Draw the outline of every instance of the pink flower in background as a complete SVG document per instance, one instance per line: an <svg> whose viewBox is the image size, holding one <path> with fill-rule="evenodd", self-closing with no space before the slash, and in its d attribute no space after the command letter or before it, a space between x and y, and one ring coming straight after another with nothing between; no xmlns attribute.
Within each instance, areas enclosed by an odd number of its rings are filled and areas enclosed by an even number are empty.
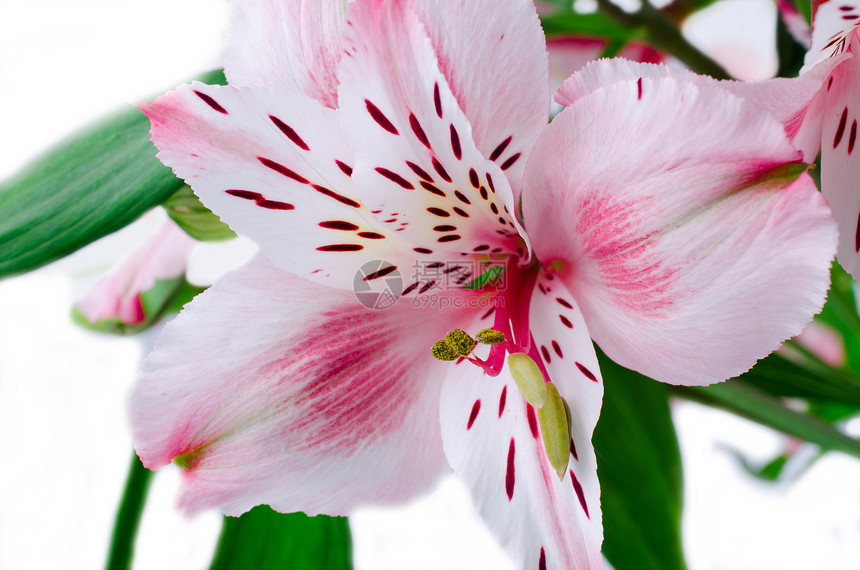
<svg viewBox="0 0 860 570"><path fill-rule="evenodd" d="M154 469L174 460L186 470L182 506L190 511L216 506L233 515L265 502L278 510L344 515L360 504L400 502L426 491L450 468L466 482L482 517L522 568L601 568L602 529L595 453L590 441L604 392L592 338L617 362L669 383L704 384L739 374L802 328L823 303L836 236L831 216L808 174L783 168L801 159L781 124L759 107L716 87L679 77L634 76L588 87L547 127L549 83L544 39L531 2L476 0L257 2L235 1L225 61L230 86L185 85L145 106L159 154L227 224L258 242L263 255L217 283L165 328L132 395L131 411L136 447L145 465ZM505 354L527 354L570 406L571 420L560 467L539 416L512 377ZM474 332L489 327L507 338L480 355L445 363L432 359L430 347L454 328ZM356 300L356 293L398 277L392 307L374 311ZM460 287L495 266L505 277L475 290Z"/></svg>
<svg viewBox="0 0 860 570"><path fill-rule="evenodd" d="M118 319L123 325L135 325L143 322L146 318L141 301L141 295L153 287L156 281L176 278L184 274L192 248L196 242L173 222L167 219L157 233L151 237L77 302L76 306L88 321L92 323L108 319Z"/></svg>

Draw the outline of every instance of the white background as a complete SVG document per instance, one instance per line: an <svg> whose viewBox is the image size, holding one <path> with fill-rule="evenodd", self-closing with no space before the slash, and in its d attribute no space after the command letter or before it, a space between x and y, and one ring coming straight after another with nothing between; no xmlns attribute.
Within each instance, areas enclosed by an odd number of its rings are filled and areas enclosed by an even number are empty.
<svg viewBox="0 0 860 570"><path fill-rule="evenodd" d="M121 251L151 230L155 223L151 218L54 266L0 284L0 570L55 568L98 568L103 562L116 503L120 495L132 446L125 424L125 399L139 360L152 338L108 338L79 330L67 319L71 304L83 287ZM125 102L158 93L203 70L217 67L227 11L220 0L32 0L26 3L0 0L0 179L69 132ZM684 459L686 484L685 547L692 570L741 569L855 569L860 567L860 462L832 453L792 483L762 484L743 474L725 447L740 449L761 462L783 449L783 438L736 418L688 403L674 408ZM401 509L365 509L352 518L358 570L445 569L500 569L513 567L477 520L462 486L449 479L431 496ZM169 468L157 475L142 526L135 569L206 568L221 519L214 511L187 520L172 509L179 482L178 472ZM773 70L771 4L765 0L731 0L727 16L703 18L692 24L701 44L746 78L763 77Z"/></svg>

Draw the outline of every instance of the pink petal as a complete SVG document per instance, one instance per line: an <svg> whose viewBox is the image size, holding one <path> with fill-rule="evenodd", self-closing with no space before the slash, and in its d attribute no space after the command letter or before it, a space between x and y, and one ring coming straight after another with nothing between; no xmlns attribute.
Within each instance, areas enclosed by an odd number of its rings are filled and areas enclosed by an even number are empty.
<svg viewBox="0 0 860 570"><path fill-rule="evenodd" d="M191 250L196 242L183 231L173 221L167 220L158 232L150 238L84 296L77 304L78 309L91 323L106 319L117 318L126 324L140 323L146 318L140 300L140 295L153 287L156 280L172 279L181 275L185 272Z"/></svg>
<svg viewBox="0 0 860 570"><path fill-rule="evenodd" d="M142 375L131 396L131 423L137 450L147 468L158 468L176 457L186 469L181 506L191 512L216 505L229 514L238 514L261 502L283 512L302 510L308 513L345 514L357 504L399 502L429 488L445 469L438 424L439 392L446 365L430 357L431 344L468 316L453 310L415 310L406 302L385 310L369 310L357 303L353 293L323 288L290 275L259 257L248 266L227 276L190 304L164 331L142 368Z"/></svg>
<svg viewBox="0 0 860 570"><path fill-rule="evenodd" d="M408 268L417 255L412 245L390 230L362 205L353 191L352 173L353 153L343 140L336 113L301 95L257 89L210 86L198 83L181 87L142 107L152 122L152 140L160 150L158 157L188 182L203 202L238 233L251 237L274 263L299 275L330 286L351 290L358 271L367 261L386 260L391 267Z"/></svg>
<svg viewBox="0 0 860 570"><path fill-rule="evenodd" d="M791 0L777 0L776 3L779 14L785 24L787 29L794 39L802 46L809 46L811 41L811 30L809 25L804 17L797 9Z"/></svg>
<svg viewBox="0 0 860 570"><path fill-rule="evenodd" d="M510 0L503 2L492 0L415 0L435 49L441 70L473 130L473 138L479 150L488 158L507 138L512 137L497 160L502 164L518 153L525 158L549 117L547 60L544 36L533 3L529 0ZM524 166L522 158L505 171L514 192L518 195Z"/></svg>
<svg viewBox="0 0 860 570"><path fill-rule="evenodd" d="M595 455L589 439L601 407L602 386L591 341L577 308L563 308L564 314L572 320L573 330L559 323L556 299L536 294L531 306L534 312L533 331L542 333L535 342L550 346L553 339L563 347L564 358L556 358L549 365L554 382L571 407L576 443L571 446L571 460L561 482L546 457L535 410L523 399L507 368L497 377L489 377L467 363L457 364L445 380L441 401L442 438L449 463L469 487L475 504L485 522L521 568L570 569L603 569L600 545L602 540L601 517ZM585 377L575 363L588 367L597 383ZM559 295L572 300L557 280Z"/></svg>
<svg viewBox="0 0 860 570"><path fill-rule="evenodd" d="M778 78L757 82L719 81L709 77L697 75L690 71L665 65L657 65L620 60L602 60L590 63L580 72L570 77L556 94L556 102L566 106L602 87L625 81L636 81L640 78L673 78L679 81L694 83L704 89L718 87L749 100L770 112L784 127L786 132L803 154L804 160L811 162L816 158L819 146L818 133L820 129L820 103L816 96L822 89L832 70L842 59L835 59L797 78Z"/></svg>
<svg viewBox="0 0 860 570"><path fill-rule="evenodd" d="M344 37L347 55L340 67L340 118L351 144L356 150L356 165L353 179L364 203L392 230L424 250L446 259L459 258L460 254L492 250L514 253L523 246L513 214L514 200L503 171L509 164L504 153L485 158L474 145L471 128L448 87L423 26L408 2L386 3L363 2L354 4L350 11L349 28Z"/></svg>
<svg viewBox="0 0 860 570"><path fill-rule="evenodd" d="M580 99L557 116L538 143L527 168L523 210L536 255L545 266L558 261L559 273L580 305L595 341L616 361L662 381L703 385L742 373L786 338L796 335L822 305L829 282L829 266L836 238L832 216L806 173L792 183L778 178L768 182L768 171L799 158L780 125L758 107L718 89L668 79L619 82Z"/></svg>
<svg viewBox="0 0 860 570"><path fill-rule="evenodd" d="M306 0L232 0L230 24L227 34L225 52L225 72L231 85L268 88L303 94L331 108L337 107L337 88L336 69L341 56L340 33L345 21L347 2L343 0L311 1Z"/></svg>
<svg viewBox="0 0 860 570"><path fill-rule="evenodd" d="M860 119L860 102L857 97L860 92L860 60L855 56L837 67L832 76L832 82L828 84L821 136L822 145L821 158L821 189L831 206L839 228L840 240L837 258L842 266L856 278L860 277L860 193L860 149L857 139L858 123ZM851 49L854 54L860 54L860 39L855 35L851 41Z"/></svg>
<svg viewBox="0 0 860 570"><path fill-rule="evenodd" d="M850 41L850 35L855 34L860 24L860 0L850 0L826 1L820 2L814 2L814 9L812 29L812 40L810 48L806 55L802 72L806 71L829 58L844 52Z"/></svg>

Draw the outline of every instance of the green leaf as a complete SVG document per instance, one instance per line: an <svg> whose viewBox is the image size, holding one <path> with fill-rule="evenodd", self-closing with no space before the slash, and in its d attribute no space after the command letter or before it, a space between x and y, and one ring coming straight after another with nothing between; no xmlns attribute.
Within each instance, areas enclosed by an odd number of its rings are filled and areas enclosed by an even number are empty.
<svg viewBox="0 0 860 570"><path fill-rule="evenodd" d="M29 271L65 256L90 243L129 224L145 212L164 201L182 186L183 182L155 158L156 149L149 140L150 121L136 108L128 108L65 140L35 160L16 175L0 184L0 265L0 278ZM199 78L209 83L224 83L223 73L217 70Z"/></svg>
<svg viewBox="0 0 860 570"><path fill-rule="evenodd" d="M323 516L309 517L303 513L281 514L266 506L258 506L239 517L225 517L210 570L228 570L243 569L266 570L346 570L352 569L350 532L346 518Z"/></svg>
<svg viewBox="0 0 860 570"><path fill-rule="evenodd" d="M220 241L236 237L235 233L213 213L201 203L189 186L184 185L162 204L170 217L190 236L201 241Z"/></svg>
<svg viewBox="0 0 860 570"><path fill-rule="evenodd" d="M826 449L838 451L860 458L860 442L840 432L834 427L816 417L787 408L780 399L774 397L745 383L734 381L728 381L721 384L716 384L706 387L672 387L673 392L682 397L726 410L740 416L762 424L797 438L814 443Z"/></svg>
<svg viewBox="0 0 860 570"><path fill-rule="evenodd" d="M504 265L495 265L490 267L475 279L464 285L460 288L474 290L479 290L489 284L500 284L505 270Z"/></svg>
<svg viewBox="0 0 860 570"><path fill-rule="evenodd" d="M597 456L605 537L603 553L616 570L639 570L645 568L658 568L662 570L681 570L686 568L681 541L681 522L683 487L680 453L668 404L668 393L665 386L616 364L598 350L598 355L605 388L603 407L593 438Z"/></svg>

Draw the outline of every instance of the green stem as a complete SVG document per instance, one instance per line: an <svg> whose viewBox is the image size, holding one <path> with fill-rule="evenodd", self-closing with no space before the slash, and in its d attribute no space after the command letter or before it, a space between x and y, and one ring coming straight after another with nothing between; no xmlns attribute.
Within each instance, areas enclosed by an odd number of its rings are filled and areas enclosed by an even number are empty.
<svg viewBox="0 0 860 570"><path fill-rule="evenodd" d="M640 10L635 13L627 13L609 0L596 0L600 10L620 25L627 28L644 28L646 41L658 48L675 56L695 72L713 77L717 79L732 79L725 69L690 43L683 35L678 27L659 10L653 7L648 0L643 0Z"/></svg>
<svg viewBox="0 0 860 570"><path fill-rule="evenodd" d="M136 453L133 453L122 498L116 514L108 557L105 566L105 570L129 570L132 565L134 545L139 525L143 512L148 492L154 473L142 465Z"/></svg>

